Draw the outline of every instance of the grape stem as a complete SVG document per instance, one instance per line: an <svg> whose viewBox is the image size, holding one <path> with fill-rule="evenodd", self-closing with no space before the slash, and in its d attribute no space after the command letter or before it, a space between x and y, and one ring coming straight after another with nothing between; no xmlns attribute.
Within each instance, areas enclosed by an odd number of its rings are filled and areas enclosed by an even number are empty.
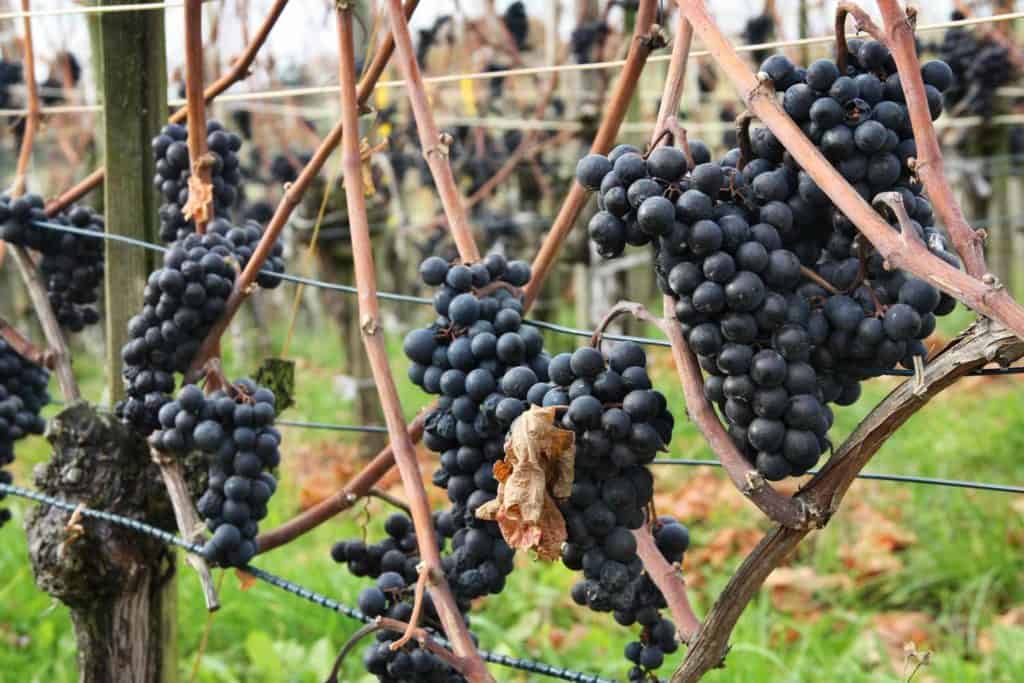
<svg viewBox="0 0 1024 683"><path fill-rule="evenodd" d="M383 409L394 456L410 506L421 558L439 618L470 683L494 683L478 653L448 585L443 569L429 503L412 442L408 435L379 320L376 277L365 201L360 154L358 117L359 101L355 79L355 63L352 33L352 4L338 4L337 20L339 49L340 101L344 134L342 144L342 165L358 296L361 333ZM401 0L389 0L389 11L393 34L398 51L404 57L410 57L411 47L406 21L402 14Z"/></svg>
<svg viewBox="0 0 1024 683"><path fill-rule="evenodd" d="M404 622L390 618L378 617L358 630L344 645L338 656L326 683L337 683L342 664L347 656L362 639L371 634L381 630L387 630L401 632L408 629L409 625ZM464 673L461 664L451 651L439 644L422 628L415 627L411 630L420 646L436 656L460 673Z"/></svg>
<svg viewBox="0 0 1024 683"><path fill-rule="evenodd" d="M736 168L738 171L742 171L746 165L754 156L752 149L750 138L750 127L751 123L755 117L749 110L745 110L737 116L734 123L737 137L738 146L740 153Z"/></svg>
<svg viewBox="0 0 1024 683"><path fill-rule="evenodd" d="M831 293L837 295L842 293L837 288L811 269L801 265L800 270L801 274L806 278L817 284Z"/></svg>
<svg viewBox="0 0 1024 683"><path fill-rule="evenodd" d="M33 38L29 13L30 9L30 0L21 0L22 11L26 13L23 22L23 65L25 85L27 96L27 108L26 125L20 148L15 171L15 178L10 193L12 197L21 196L25 191L28 166L31 160L31 155L40 118L40 106L35 72Z"/></svg>
<svg viewBox="0 0 1024 683"><path fill-rule="evenodd" d="M268 10L267 15L251 42L247 44L241 55L227 72L206 88L203 94L206 103L211 103L213 99L235 83L247 78L251 72L250 67L289 0L275 0L274 5ZM46 205L47 216L52 217L102 184L105 178L105 168L100 167L73 187L68 189ZM172 123L180 123L186 120L189 106L185 105L177 110L168 120Z"/></svg>
<svg viewBox="0 0 1024 683"><path fill-rule="evenodd" d="M429 575L429 570L424 563L420 562L417 566L418 577L414 593L414 597L413 610L407 626L402 636L390 645L391 651L396 651L406 644L413 637L418 626L422 611L425 589Z"/></svg>
<svg viewBox="0 0 1024 683"><path fill-rule="evenodd" d="M246 267L237 279L233 290L226 303L224 312L211 329L196 355L186 376L187 381L194 381L206 360L214 354L219 341L244 301L255 289L254 284L259 272L263 267L294 209L298 206L306 190L317 176L327 160L340 143L343 133L342 122L338 121L322 142L295 181L288 186ZM394 40L389 34L382 41L375 53L374 59L365 70L357 90L359 106L363 105L372 93L394 50ZM411 16L419 0L407 0L404 9L406 16Z"/></svg>
<svg viewBox="0 0 1024 683"><path fill-rule="evenodd" d="M880 42L886 42L881 32L868 15L861 7L852 2L840 2L836 8L834 28L836 47L836 63L841 74L845 74L847 69L849 53L846 36L846 23L848 15L854 17L855 27L858 32L866 32Z"/></svg>
<svg viewBox="0 0 1024 683"><path fill-rule="evenodd" d="M171 455L161 451L151 444L150 449L151 459L158 465L164 485L173 509L178 529L182 537L190 542L196 542L200 540L204 526L197 511L185 480L185 474L181 463ZM203 590L205 603L208 611L213 612L221 607L208 563L203 556L195 553L185 553L186 561L196 572Z"/></svg>
<svg viewBox="0 0 1024 683"><path fill-rule="evenodd" d="M474 263L480 260L480 255L466 211L463 199L456 184L449 160L450 136L439 132L427 95L408 26L402 15L400 1L389 2L391 21L391 33L394 39L396 59L400 71L406 82L407 90L422 149L440 198L445 216L461 259L467 263Z"/></svg>
<svg viewBox="0 0 1024 683"><path fill-rule="evenodd" d="M591 146L591 153L607 153L613 144L627 112L648 57L654 49L661 46L663 40L659 30L653 29L659 3L655 0L640 0L635 22L634 32L626 60L604 112L604 116ZM532 277L525 290L524 306L528 310L536 300L546 279L553 267L561 248L587 202L590 193L575 179L532 265Z"/></svg>
<svg viewBox="0 0 1024 683"><path fill-rule="evenodd" d="M1024 338L1024 309L991 274L986 273L979 279L952 266L930 252L922 242L905 239L888 225L837 171L783 110L769 81L754 74L714 23L702 0L676 1L716 59L720 68L730 77L743 96L747 107L767 125L795 160L836 205L871 242L892 267L908 271L983 314L993 318ZM923 85L915 91L906 83L907 98L915 112L926 106L923 97ZM919 74L909 74L906 80L921 83ZM922 136L922 131L916 130L915 135ZM932 134L931 141L937 146Z"/></svg>

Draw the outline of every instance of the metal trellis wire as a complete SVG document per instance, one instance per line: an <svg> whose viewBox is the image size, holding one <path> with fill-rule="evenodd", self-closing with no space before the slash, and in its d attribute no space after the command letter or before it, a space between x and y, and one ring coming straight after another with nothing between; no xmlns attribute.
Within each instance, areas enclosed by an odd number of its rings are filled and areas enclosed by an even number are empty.
<svg viewBox="0 0 1024 683"><path fill-rule="evenodd" d="M0 482L0 493L27 499L85 517L99 519L157 539L167 544L175 546L193 554L202 554L202 545L185 540L169 532L136 520L107 512L84 507L46 495L40 492ZM262 569L247 564L241 570L270 585L302 598L317 605L361 622L370 623L375 621L358 610ZM567 669L532 660L511 657L486 651L479 651L480 656L487 662L576 683L616 683L601 677ZM432 640L442 647L451 649L450 643L442 637L432 636Z"/></svg>
<svg viewBox="0 0 1024 683"><path fill-rule="evenodd" d="M119 235L82 229L47 221L34 221L33 225L42 228L66 232L96 239L110 240L160 252L166 252L168 247ZM354 286L328 282L306 277L263 270L263 274L286 281L323 289L351 294L358 294L358 289ZM538 320L524 319L523 323L542 329L557 333L584 338L589 338L594 334L594 330L586 330ZM614 341L627 341L649 346L670 348L670 343L662 339L606 333L602 338ZM378 293L378 299L432 306L433 300L429 298L383 291ZM969 374L983 376L1024 374L1024 367L1009 367L1007 368L985 368L973 371ZM893 369L884 371L881 374L895 376L913 376L912 370Z"/></svg>

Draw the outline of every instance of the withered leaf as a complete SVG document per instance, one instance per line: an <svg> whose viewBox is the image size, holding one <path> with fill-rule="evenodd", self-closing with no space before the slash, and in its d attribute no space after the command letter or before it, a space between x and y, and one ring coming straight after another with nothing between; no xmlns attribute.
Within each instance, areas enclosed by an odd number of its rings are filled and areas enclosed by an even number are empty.
<svg viewBox="0 0 1024 683"><path fill-rule="evenodd" d="M541 560L551 561L559 558L561 545L567 537L565 522L556 504L556 500L568 498L572 491L575 450L575 433L555 426L556 407L533 407L513 422L505 444L505 459L494 465L494 476L499 482L497 497L479 508L476 513L478 518L498 522L504 538L515 549L534 549Z"/></svg>

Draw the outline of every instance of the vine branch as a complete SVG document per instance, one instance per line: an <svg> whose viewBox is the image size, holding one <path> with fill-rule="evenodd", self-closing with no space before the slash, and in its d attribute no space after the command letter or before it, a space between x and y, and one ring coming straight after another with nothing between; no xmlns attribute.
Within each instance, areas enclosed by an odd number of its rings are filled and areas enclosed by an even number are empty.
<svg viewBox="0 0 1024 683"><path fill-rule="evenodd" d="M930 400L963 376L992 362L1006 365L1024 356L1024 341L996 322L981 318L959 335L923 369L921 378L910 378L897 387L871 411L797 497L809 507L820 510L826 520L834 514L855 478L891 435ZM811 529L796 529L780 526L767 534L747 557L727 584L705 619L684 660L671 679L672 683L694 683L708 671L721 665L728 649L728 640L741 614L773 570L785 562Z"/></svg>
<svg viewBox="0 0 1024 683"><path fill-rule="evenodd" d="M925 187L937 214L944 223L968 273L976 278L983 278L988 272L984 255L982 234L969 225L945 177L943 158L928 107L916 49L913 29L909 20L909 9L904 13L895 0L878 0L886 32L881 40L888 46L896 62L901 85L904 91L914 136L917 157L912 168Z"/></svg>
<svg viewBox="0 0 1024 683"><path fill-rule="evenodd" d="M464 203L456 184L449 160L449 140L439 132L427 96L407 22L401 11L401 0L388 0L388 11L399 69L406 82L408 94L422 149L436 186L446 218L461 259L468 263L480 260L480 253L469 222Z"/></svg>
<svg viewBox="0 0 1024 683"><path fill-rule="evenodd" d="M80 391L72 369L70 353L65 335L58 322L47 292L46 286L26 247L10 244L11 252L27 290L35 312L46 338L55 373L65 401L71 401L80 398ZM39 117L39 102L35 71L35 57L32 37L29 0L22 0L21 5L25 13L24 24L23 56L29 113L25 132L19 152L15 180L11 193L12 197L22 196L25 190L27 167L30 159Z"/></svg>
<svg viewBox="0 0 1024 683"><path fill-rule="evenodd" d="M440 621L471 683L487 683L493 681L478 653L445 579L428 499L411 440L407 432L397 391L380 327L376 279L363 184L358 122L359 100L356 87L351 8L350 4L339 5L337 17L340 59L340 94L343 130L342 162L358 296L362 337L382 405L394 455L410 505L423 569L432 587L432 594ZM390 5L396 44L403 41L396 24L404 24L397 0Z"/></svg>
<svg viewBox="0 0 1024 683"><path fill-rule="evenodd" d="M264 553L286 544L352 507L359 499L367 495L380 479L390 470L394 463L394 455L390 443L340 490L321 502L277 527L257 537L256 544L259 553ZM422 437L427 410L422 412L408 425L408 436L413 443L418 443Z"/></svg>
<svg viewBox="0 0 1024 683"><path fill-rule="evenodd" d="M651 140L651 147L656 146L662 132L666 130L670 120L675 120L678 116L680 103L684 90L689 54L691 49L693 33L692 27L681 12L677 14L675 35L667 74L661 97L655 126Z"/></svg>
<svg viewBox="0 0 1024 683"><path fill-rule="evenodd" d="M202 0L185 0L185 79L188 119L188 144L191 172L188 182L188 200L183 210L185 217L193 219L198 234L206 233L206 224L214 217L212 181L213 158L208 153L207 141L205 101L203 90L203 79Z"/></svg>

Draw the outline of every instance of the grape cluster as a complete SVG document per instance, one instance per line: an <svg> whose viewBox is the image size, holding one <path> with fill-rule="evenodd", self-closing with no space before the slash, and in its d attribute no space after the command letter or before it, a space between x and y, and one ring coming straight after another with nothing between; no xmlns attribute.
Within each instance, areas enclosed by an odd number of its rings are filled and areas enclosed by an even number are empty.
<svg viewBox="0 0 1024 683"><path fill-rule="evenodd" d="M637 645L627 649L627 656L638 665L629 680L642 680L646 672L660 667L664 654L675 650L675 625L659 616L658 609L665 606L659 591L644 573L632 531L641 527L653 496L653 478L646 466L670 443L674 421L663 395L653 388L646 368L646 354L638 344L627 342L614 347L606 360L600 351L589 346L555 356L549 364L549 382L538 382L529 389L528 402L540 406L567 406L560 425L576 433L574 481L570 498L558 504L566 522L568 537L561 550L564 566L584 573L571 592L576 603L601 612L614 611L616 620L625 626L639 622L644 628L635 659L631 657ZM662 536L667 558L681 557L689 538L679 549L668 542L672 533L686 529L678 524Z"/></svg>
<svg viewBox="0 0 1024 683"><path fill-rule="evenodd" d="M514 40L518 50L523 50L527 48L527 43L529 36L529 19L524 4L521 0L517 0L508 6L502 16L502 20L506 28Z"/></svg>
<svg viewBox="0 0 1024 683"><path fill-rule="evenodd" d="M223 219L211 221L205 234L190 233L165 252L163 266L150 274L144 292L144 308L129 321L129 340L122 350L128 399L118 406L118 413L146 435L158 427L158 411L169 401L175 385L174 373L184 373L212 327L224 312L238 272L244 269L263 233L257 223L250 222L240 228ZM283 246L277 242L257 279L257 285L266 288L275 288L281 281L272 274L284 271Z"/></svg>
<svg viewBox="0 0 1024 683"><path fill-rule="evenodd" d="M427 393L441 396L434 411L426 419L423 444L440 455L440 467L435 473L434 484L447 490L452 507L438 515L437 526L442 536L452 539L452 552L442 559L459 606L467 609L472 599L501 591L513 565L514 552L503 539L496 522L476 519L477 508L495 497L498 483L493 474L493 464L504 457L504 439L508 426L525 408L526 393L536 381L547 378L548 355L543 352L543 338L536 328L523 325L521 299L509 289L524 286L530 278L529 265L521 261L508 262L500 255L491 255L474 265L450 264L439 257L428 257L419 268L424 284L437 288L433 303L439 316L429 327L414 330L405 337L404 350L411 363L408 377Z"/></svg>
<svg viewBox="0 0 1024 683"><path fill-rule="evenodd" d="M1010 82L1014 76L1014 68L1008 49L988 37L979 38L968 28L957 27L946 31L938 50L941 57L950 67L954 76L953 86L945 93L947 106L964 108L968 114L989 117L995 113L996 89Z"/></svg>
<svg viewBox="0 0 1024 683"><path fill-rule="evenodd" d="M160 430L153 435L152 442L160 451L181 456L197 450L209 457L207 489L196 505L213 535L202 550L207 560L226 566L245 566L255 554L258 523L267 515L267 503L278 485L271 471L280 463L279 447L282 437L274 425L276 417L274 393L246 378L205 397L200 388L191 384L183 387L175 400L165 403L159 410Z"/></svg>
<svg viewBox="0 0 1024 683"><path fill-rule="evenodd" d="M0 58L0 108L10 108L14 103L11 94L11 87L20 84L23 80L23 73L22 66L19 62L7 61Z"/></svg>
<svg viewBox="0 0 1024 683"><path fill-rule="evenodd" d="M45 421L40 415L41 409L51 401L47 391L49 372L23 357L2 338L0 338L0 468L6 467L14 461L14 443L30 434L42 434L45 428ZM13 480L10 471L0 470L0 483L11 484ZM10 512L4 508L0 512L0 527L10 519ZM6 496L0 492L0 499Z"/></svg>
<svg viewBox="0 0 1024 683"><path fill-rule="evenodd" d="M47 217L43 209L44 203L39 195L27 195L12 200L7 196L0 197L0 239L40 252L39 267L45 282L50 303L61 327L71 332L78 332L100 320L96 306L104 271L104 244L102 239L33 225L33 221L45 221L98 233L105 232L103 217L87 206L75 205L53 217Z"/></svg>
<svg viewBox="0 0 1024 683"><path fill-rule="evenodd" d="M346 564L354 576L376 578L375 584L360 591L357 603L361 611L370 618L386 617L405 622L411 620L413 589L418 578L418 545L413 523L406 514L397 513L389 516L383 524L387 537L379 543L368 544L361 540L340 541L333 546L331 553L335 561ZM378 676L385 683L408 681L430 681L449 682L454 673L444 662L413 641L398 650L392 651L390 645L402 635L398 632L382 630L378 632L377 643L369 645L364 652L363 662L368 672ZM429 631L440 634L441 628L429 593L423 593L424 613L421 622Z"/></svg>
<svg viewBox="0 0 1024 683"><path fill-rule="evenodd" d="M745 24L743 32L744 42L749 45L758 44L768 42L774 33L775 29L774 17L769 13L763 13L749 18ZM760 62L768 56L768 51L765 49L760 49L752 52L752 57L756 62Z"/></svg>
<svg viewBox="0 0 1024 683"><path fill-rule="evenodd" d="M672 199L682 191L682 185L688 170L688 160L682 151L673 147L658 147L645 159L637 148L630 145L619 145L608 155L590 154L581 159L576 168L576 179L587 189L598 192L598 210L589 221L588 232L604 259L619 257L628 245L638 247L647 245L672 229L676 211ZM696 141L689 144L694 163L703 164L711 161L710 151L702 142Z"/></svg>
<svg viewBox="0 0 1024 683"><path fill-rule="evenodd" d="M577 173L582 184L600 191L600 211L591 222L591 234L604 254L617 255L622 249L621 231L638 236L630 244L653 241L659 287L676 299L676 316L707 377L705 393L719 408L738 447L766 478L776 480L806 472L829 446L827 434L835 416L828 404L849 405L860 397L860 382L901 364L908 368L927 351L921 341L935 329L936 316L950 313L956 302L925 282L901 271L885 269L884 260L802 169L767 127L749 132L751 160L734 148L720 163L699 162L689 171L682 151L659 147L644 160L633 147L619 146L606 158L590 156L581 161ZM780 55L769 57L760 67L781 94L784 109L863 197L870 200L882 192L898 192L910 216L912 228L933 253L955 266L959 263L933 224L932 209L908 163L916 154L909 117L892 56L878 41L850 40L847 74L829 60L819 60L802 70ZM921 67L933 119L943 111L942 93L952 85L953 75L946 63L932 60Z"/></svg>
<svg viewBox="0 0 1024 683"><path fill-rule="evenodd" d="M162 195L164 202L159 209L160 223L160 238L167 243L181 239L195 231L194 223L186 218L182 212L188 200L188 180L191 175L191 163L187 140L189 131L185 125L168 123L151 143L156 160L156 171L153 182ZM213 207L216 215L226 215L237 199L242 178L238 153L242 145L242 139L237 135L228 131L217 121L210 119L207 123L207 145L213 160L211 180L213 193Z"/></svg>
<svg viewBox="0 0 1024 683"><path fill-rule="evenodd" d="M582 23L573 28L570 38L570 48L577 64L591 63L597 60L599 55L594 52L599 49L609 35L610 27L602 18Z"/></svg>

